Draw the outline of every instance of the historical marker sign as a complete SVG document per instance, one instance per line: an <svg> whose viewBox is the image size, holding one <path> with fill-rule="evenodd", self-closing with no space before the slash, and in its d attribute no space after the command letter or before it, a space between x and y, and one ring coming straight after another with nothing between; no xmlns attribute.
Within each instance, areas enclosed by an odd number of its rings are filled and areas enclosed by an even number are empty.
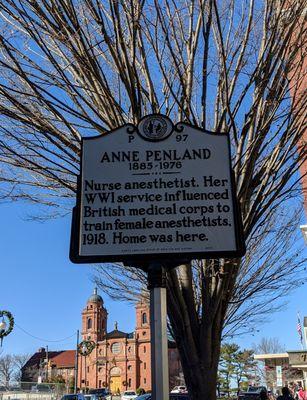
<svg viewBox="0 0 307 400"><path fill-rule="evenodd" d="M149 260L157 259L166 261L177 260L189 260L193 258L235 257L244 255L244 244L241 239L240 218L237 207L231 168L229 139L227 135L209 133L181 122L174 126L168 118L162 115L149 115L141 120L137 127L129 124L104 135L82 139L81 175L79 179L77 205L74 210L71 247L71 260L78 263L119 261L128 262L143 268Z"/></svg>
<svg viewBox="0 0 307 400"><path fill-rule="evenodd" d="M307 365L307 352L306 350L304 351L288 351L289 357L289 361L290 365Z"/></svg>

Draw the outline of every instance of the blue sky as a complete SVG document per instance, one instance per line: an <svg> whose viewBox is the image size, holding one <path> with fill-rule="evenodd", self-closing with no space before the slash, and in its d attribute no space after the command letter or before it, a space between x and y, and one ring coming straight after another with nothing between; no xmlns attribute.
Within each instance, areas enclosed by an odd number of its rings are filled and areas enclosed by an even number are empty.
<svg viewBox="0 0 307 400"><path fill-rule="evenodd" d="M76 337L56 343L48 342L46 340L58 340L72 335L80 328L81 320L81 311L93 290L93 285L91 281L91 267L84 265L75 265L70 262L68 257L70 234L70 216L40 223L24 220L32 209L20 203L0 204L0 216L2 228L0 246L1 262L0 309L13 312L16 322L15 330L3 341L3 350L7 353L33 353L37 348L48 345L52 350L74 348ZM119 322L119 329L133 331L135 322L134 308L121 303L115 303L103 296L109 313L108 328L112 329L116 320ZM37 340L24 333L19 327L36 336L45 340Z"/></svg>
<svg viewBox="0 0 307 400"><path fill-rule="evenodd" d="M39 348L48 345L50 350L71 349L75 347L76 338L75 334L81 323L81 311L93 289L93 285L91 281L91 267L84 265L75 265L70 262L68 257L70 234L70 214L66 217L47 221L42 223L25 220L29 213L34 213L32 206L27 206L21 203L7 203L0 206L0 217L2 230L0 244L1 264L0 273L0 310L10 310L14 315L16 322L15 330L4 340L2 350L6 353L13 353L17 354L32 353ZM297 319L296 314L299 309L302 317L307 314L306 285L289 296L289 304L282 312L270 316L270 322L257 327L260 332L254 336L247 335L235 340L247 349L263 337L279 337L281 343L285 345L287 349L300 349L296 327ZM115 320L119 322L119 329L126 331L133 331L135 326L135 315L133 306L118 302L114 302L101 293L109 313L108 326L109 331L113 329ZM24 331L43 340L38 340L27 334ZM67 338L71 338L58 342L49 342Z"/></svg>

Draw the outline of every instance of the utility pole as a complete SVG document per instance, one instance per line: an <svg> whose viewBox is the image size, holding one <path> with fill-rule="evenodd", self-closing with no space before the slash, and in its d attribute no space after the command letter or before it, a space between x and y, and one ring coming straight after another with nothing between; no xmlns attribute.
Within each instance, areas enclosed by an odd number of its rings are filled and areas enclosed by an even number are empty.
<svg viewBox="0 0 307 400"><path fill-rule="evenodd" d="M77 392L78 385L77 387L78 379L78 355L79 337L79 330L77 330L77 341L76 345L75 362L75 366L74 383L74 393L78 393Z"/></svg>
<svg viewBox="0 0 307 400"><path fill-rule="evenodd" d="M49 360L48 349L48 345L46 345L46 358L45 362L46 374L46 382L48 382L48 366Z"/></svg>

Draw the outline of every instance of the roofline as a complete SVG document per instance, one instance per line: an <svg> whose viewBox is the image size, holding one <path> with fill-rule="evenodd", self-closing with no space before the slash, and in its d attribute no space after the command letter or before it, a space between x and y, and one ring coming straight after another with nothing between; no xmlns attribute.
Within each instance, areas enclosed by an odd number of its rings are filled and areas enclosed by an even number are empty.
<svg viewBox="0 0 307 400"><path fill-rule="evenodd" d="M270 353L266 354L256 354L254 355L254 359L259 360L263 360L271 358L275 359L280 358L289 358L289 357L288 353Z"/></svg>
<svg viewBox="0 0 307 400"><path fill-rule="evenodd" d="M307 350L288 350L287 353L307 353Z"/></svg>

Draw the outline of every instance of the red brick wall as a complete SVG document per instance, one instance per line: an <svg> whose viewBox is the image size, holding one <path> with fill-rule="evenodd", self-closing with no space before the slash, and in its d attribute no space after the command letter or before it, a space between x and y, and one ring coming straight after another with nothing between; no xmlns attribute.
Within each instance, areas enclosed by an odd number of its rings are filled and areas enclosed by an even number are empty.
<svg viewBox="0 0 307 400"><path fill-rule="evenodd" d="M297 111L299 110L300 114L300 118L298 122L300 129L303 129L300 144L300 149L304 151L306 156L307 131L306 126L306 107L301 103L306 101L307 77L307 57L306 59L307 43L306 31L307 27L303 17L298 21L297 28L292 39L293 46L298 46L299 50L295 59L292 65L292 68L289 74L290 93L291 93L293 104ZM304 197L304 204L306 215L307 213L307 159L300 169L302 180L302 186ZM295 10L297 2L292 0L289 0L289 8ZM305 13L306 15L306 8Z"/></svg>

